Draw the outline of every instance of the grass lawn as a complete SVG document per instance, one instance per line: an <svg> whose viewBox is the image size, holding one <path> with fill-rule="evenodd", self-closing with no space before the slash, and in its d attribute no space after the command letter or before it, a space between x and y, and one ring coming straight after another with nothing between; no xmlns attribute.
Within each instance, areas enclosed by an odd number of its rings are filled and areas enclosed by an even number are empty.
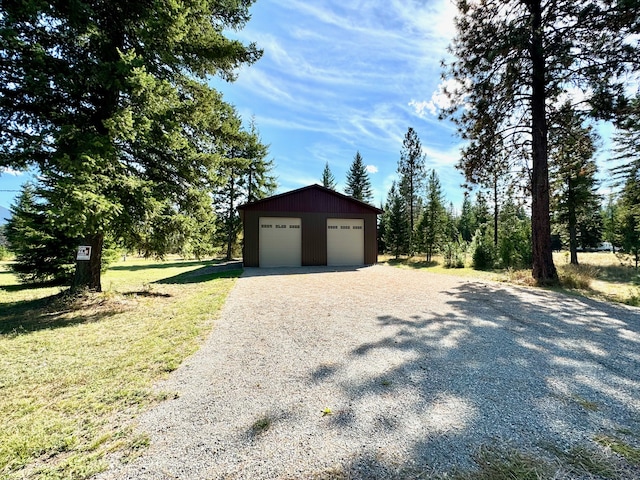
<svg viewBox="0 0 640 480"><path fill-rule="evenodd" d="M129 259L114 266L102 277L103 292L71 301L60 295L61 288L48 286L34 287L20 285L5 261L0 263L0 479L31 478L85 478L106 468L105 454L119 450L126 457L135 457L136 452L148 444L148 439L137 435L132 428L132 418L152 404L176 393L155 391L152 385L179 366L184 359L195 351L213 326L215 319L240 270L214 274L205 268L210 262L156 261Z"/></svg>
<svg viewBox="0 0 640 480"><path fill-rule="evenodd" d="M555 252L554 261L560 276L562 290L603 300L623 303L634 306L640 306L640 269L635 269L628 258L608 252L582 252L578 253L579 266L570 265L568 252ZM468 260L465 268L457 269L445 268L441 257L437 255L431 263L424 262L424 257L402 258L396 260L392 257L380 255L379 262L404 268L415 268L426 269L431 272L472 278L483 280L499 281L531 286L534 284L530 270L505 270L501 269L486 271L474 270L470 265Z"/></svg>

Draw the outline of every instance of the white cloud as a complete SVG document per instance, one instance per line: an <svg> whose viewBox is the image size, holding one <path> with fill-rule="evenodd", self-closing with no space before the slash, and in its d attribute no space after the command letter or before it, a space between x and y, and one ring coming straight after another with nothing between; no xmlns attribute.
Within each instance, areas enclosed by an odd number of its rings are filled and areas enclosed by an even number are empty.
<svg viewBox="0 0 640 480"><path fill-rule="evenodd" d="M366 167L366 171L369 173L374 174L378 172L378 167L374 165L367 165Z"/></svg>
<svg viewBox="0 0 640 480"><path fill-rule="evenodd" d="M462 84L456 79L445 79L439 83L436 90L432 95L430 100L426 101L418 101L413 99L409 102L409 106L413 107L414 112L421 118L425 118L428 112L431 116L436 116L440 110L447 109L457 104L462 104L464 100L463 94L464 90L467 86Z"/></svg>
<svg viewBox="0 0 640 480"><path fill-rule="evenodd" d="M5 174L15 176L19 176L24 175L25 172L13 169L9 167L0 167L0 174Z"/></svg>

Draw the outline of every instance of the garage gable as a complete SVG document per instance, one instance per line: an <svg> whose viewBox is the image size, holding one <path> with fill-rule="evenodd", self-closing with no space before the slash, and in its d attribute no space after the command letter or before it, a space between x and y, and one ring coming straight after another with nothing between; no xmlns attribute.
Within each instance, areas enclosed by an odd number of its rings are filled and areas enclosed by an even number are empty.
<svg viewBox="0 0 640 480"><path fill-rule="evenodd" d="M270 197L251 203L237 207L241 213L249 211L305 212L318 212L338 214L381 214L382 210L373 206L319 185L313 185Z"/></svg>

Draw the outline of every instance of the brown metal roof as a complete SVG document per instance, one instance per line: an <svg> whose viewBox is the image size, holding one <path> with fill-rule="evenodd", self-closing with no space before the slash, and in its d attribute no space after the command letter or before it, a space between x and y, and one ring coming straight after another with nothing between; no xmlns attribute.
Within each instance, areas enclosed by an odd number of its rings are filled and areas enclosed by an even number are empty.
<svg viewBox="0 0 640 480"><path fill-rule="evenodd" d="M315 184L270 197L254 202L238 206L237 209L241 211L249 210L254 211L307 212L344 213L370 213L383 214L382 210L366 203L322 186Z"/></svg>

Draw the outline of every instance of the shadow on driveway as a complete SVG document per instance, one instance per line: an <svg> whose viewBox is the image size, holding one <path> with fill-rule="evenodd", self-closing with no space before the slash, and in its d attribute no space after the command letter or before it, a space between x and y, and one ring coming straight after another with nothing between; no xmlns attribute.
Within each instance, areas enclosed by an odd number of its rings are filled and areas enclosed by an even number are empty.
<svg viewBox="0 0 640 480"><path fill-rule="evenodd" d="M584 447L594 455L603 449L595 440L599 438L616 438L636 448L640 448L640 316L638 310L542 291L522 291L467 282L446 293L451 312L442 316L419 313L401 318L391 315L379 315L376 321L391 334L373 343L363 343L352 350L348 358L333 366L320 365L310 378L311 383L330 381L353 362L375 358L390 350L403 351L412 357L379 375L370 376L343 386L351 404L373 394L381 405L389 398L410 398L409 417L428 426L429 433L414 443L411 463L399 466L383 462L368 453L354 459L345 471L355 479L364 471L375 471L383 478L450 469L451 464L473 469L472 457L484 446L493 445L503 449L516 448L557 463L557 452L578 451ZM390 407L377 421L377 430L405 428L411 418L399 418ZM619 478L640 478L640 467L613 455L610 460L625 472ZM593 478L584 466L563 466L573 473L569 478ZM353 412L346 411L335 417L336 427L353 421Z"/></svg>

